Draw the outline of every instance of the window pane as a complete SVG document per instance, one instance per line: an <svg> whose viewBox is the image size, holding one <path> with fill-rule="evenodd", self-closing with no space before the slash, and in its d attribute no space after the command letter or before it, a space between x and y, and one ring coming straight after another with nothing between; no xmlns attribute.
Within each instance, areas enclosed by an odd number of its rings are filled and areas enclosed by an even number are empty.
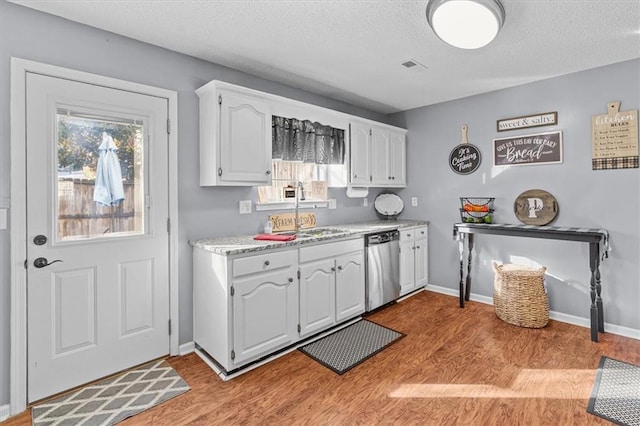
<svg viewBox="0 0 640 426"><path fill-rule="evenodd" d="M108 117L86 112L58 109L57 114L57 218L57 241L145 234L146 211L144 200L144 125L134 120Z"/></svg>

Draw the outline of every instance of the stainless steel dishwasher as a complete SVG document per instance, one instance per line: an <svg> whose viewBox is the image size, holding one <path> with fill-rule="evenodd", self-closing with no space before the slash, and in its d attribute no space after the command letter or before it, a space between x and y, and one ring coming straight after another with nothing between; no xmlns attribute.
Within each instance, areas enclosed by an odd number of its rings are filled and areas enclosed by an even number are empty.
<svg viewBox="0 0 640 426"><path fill-rule="evenodd" d="M395 230L393 231L385 231L367 235L365 237L366 255L366 263L367 265L365 277L366 283L366 311L371 311L398 298L400 294L399 269L399 231Z"/></svg>

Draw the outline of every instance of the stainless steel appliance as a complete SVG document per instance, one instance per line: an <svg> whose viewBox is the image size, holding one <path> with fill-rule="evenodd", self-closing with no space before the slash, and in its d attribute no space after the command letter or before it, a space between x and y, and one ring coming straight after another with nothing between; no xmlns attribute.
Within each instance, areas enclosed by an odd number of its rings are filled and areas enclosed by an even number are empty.
<svg viewBox="0 0 640 426"><path fill-rule="evenodd" d="M366 261L367 267L365 276L366 282L366 311L371 311L398 298L400 294L399 269L399 231L396 230L392 231L385 231L365 236L366 256Z"/></svg>

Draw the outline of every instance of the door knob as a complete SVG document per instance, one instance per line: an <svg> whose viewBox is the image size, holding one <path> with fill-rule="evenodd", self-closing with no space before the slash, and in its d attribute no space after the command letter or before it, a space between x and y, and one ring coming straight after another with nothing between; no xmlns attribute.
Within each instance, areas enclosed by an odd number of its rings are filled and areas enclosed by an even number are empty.
<svg viewBox="0 0 640 426"><path fill-rule="evenodd" d="M49 263L47 259L43 257L39 257L34 260L33 265L37 268L42 268L50 265L57 262L64 262L61 260L55 260Z"/></svg>

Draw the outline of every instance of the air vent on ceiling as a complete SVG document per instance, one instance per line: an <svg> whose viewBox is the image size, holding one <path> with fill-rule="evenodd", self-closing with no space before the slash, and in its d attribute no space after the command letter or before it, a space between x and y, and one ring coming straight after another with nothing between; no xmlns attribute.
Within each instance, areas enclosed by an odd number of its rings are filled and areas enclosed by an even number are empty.
<svg viewBox="0 0 640 426"><path fill-rule="evenodd" d="M421 72L427 70L428 68L414 59L410 59L400 64L405 68L414 72Z"/></svg>

